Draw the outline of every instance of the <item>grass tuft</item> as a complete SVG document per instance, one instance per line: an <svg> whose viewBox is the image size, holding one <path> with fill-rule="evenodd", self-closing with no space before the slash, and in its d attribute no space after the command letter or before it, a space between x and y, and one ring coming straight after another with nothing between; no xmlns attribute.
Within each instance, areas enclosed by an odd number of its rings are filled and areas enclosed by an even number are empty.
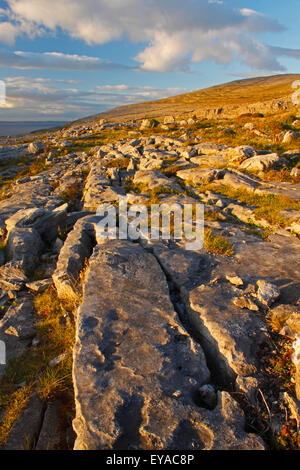
<svg viewBox="0 0 300 470"><path fill-rule="evenodd" d="M75 337L75 330L73 318L76 305L73 300L61 301L58 297L55 289L51 287L35 297L36 322L37 336L40 342L38 346L29 348L20 356L10 360L7 368L0 382L0 409L3 413L0 422L0 446L5 444L11 430L35 389L42 400L54 399L58 395L63 393L72 409L73 405L72 366L72 353ZM54 368L49 368L49 361L63 354L66 358ZM16 384L26 384L16 391Z"/></svg>
<svg viewBox="0 0 300 470"><path fill-rule="evenodd" d="M232 244L225 237L214 234L213 233L210 229L205 229L204 244L204 249L211 253L224 255L226 256L230 256L234 255L234 248Z"/></svg>
<svg viewBox="0 0 300 470"><path fill-rule="evenodd" d="M212 184L206 187L206 188L223 195L230 199L233 199L247 205L257 207L254 211L255 215L258 219L264 219L269 223L281 227L285 227L290 225L291 221L280 215L280 211L289 209L300 210L300 202L282 195L272 194L260 194L244 189L234 189L229 186Z"/></svg>

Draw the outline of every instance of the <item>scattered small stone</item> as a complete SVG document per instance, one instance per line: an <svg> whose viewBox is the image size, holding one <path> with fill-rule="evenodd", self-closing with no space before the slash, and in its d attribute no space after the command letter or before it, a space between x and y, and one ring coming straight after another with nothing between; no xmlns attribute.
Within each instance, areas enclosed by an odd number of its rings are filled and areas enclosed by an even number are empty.
<svg viewBox="0 0 300 470"><path fill-rule="evenodd" d="M233 301L234 305L238 307L238 308L251 310L252 311L259 311L259 307L249 298L245 296L240 296L242 297L237 297L233 299Z"/></svg>
<svg viewBox="0 0 300 470"><path fill-rule="evenodd" d="M44 145L40 142L33 142L28 145L28 153L34 154L35 155L42 152L44 148Z"/></svg>
<svg viewBox="0 0 300 470"><path fill-rule="evenodd" d="M55 367L66 359L68 355L67 353L64 353L60 355L53 359L48 363L49 367L53 368Z"/></svg>
<svg viewBox="0 0 300 470"><path fill-rule="evenodd" d="M225 205L223 201L221 200L223 199L219 199L216 203L216 206L220 208L223 208Z"/></svg>
<svg viewBox="0 0 300 470"><path fill-rule="evenodd" d="M282 142L283 143L289 144L296 140L300 138L300 133L299 133L292 131L288 131L284 136Z"/></svg>
<svg viewBox="0 0 300 470"><path fill-rule="evenodd" d="M276 285L270 283L263 280L258 280L260 281L257 281L258 290L257 295L258 300L263 304L269 307L271 305L280 297L280 292Z"/></svg>
<svg viewBox="0 0 300 470"><path fill-rule="evenodd" d="M226 275L226 277L227 281L228 281L232 284L236 286L242 286L244 285L244 281L238 276L234 276Z"/></svg>

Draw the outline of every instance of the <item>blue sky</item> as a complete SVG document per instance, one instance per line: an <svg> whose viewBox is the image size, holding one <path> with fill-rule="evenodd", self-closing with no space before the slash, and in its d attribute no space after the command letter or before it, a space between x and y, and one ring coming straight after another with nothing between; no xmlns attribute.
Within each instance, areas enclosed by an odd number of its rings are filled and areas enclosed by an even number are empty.
<svg viewBox="0 0 300 470"><path fill-rule="evenodd" d="M7 92L6 104L0 105L0 120L71 120L100 112L118 105L161 98L241 78L282 73L300 73L300 36L299 29L300 5L299 0L291 0L287 3L277 0L126 0L0 0L0 79L5 80Z"/></svg>

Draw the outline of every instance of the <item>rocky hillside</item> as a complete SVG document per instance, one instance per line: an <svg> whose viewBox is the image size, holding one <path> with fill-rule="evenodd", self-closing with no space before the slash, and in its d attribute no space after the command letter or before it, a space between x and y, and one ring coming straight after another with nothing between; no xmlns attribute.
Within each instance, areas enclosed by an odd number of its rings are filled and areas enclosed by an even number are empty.
<svg viewBox="0 0 300 470"><path fill-rule="evenodd" d="M270 121L254 116L211 124L199 119L179 120L173 115L164 120L122 121L93 121L88 124L76 123L63 130L45 133L41 141L4 146L0 150L2 188L0 206L0 339L6 346L7 363L0 365L0 444L3 449L251 449L299 449L300 395L299 336L300 332L300 158L297 110L293 114ZM128 205L141 204L148 207L153 203L183 204L200 203L205 204L205 237L203 250L188 251L183 240L152 240L146 237L136 240L103 240L97 228L102 217L96 213L100 204L109 203L117 209L120 196L126 197Z"/></svg>
<svg viewBox="0 0 300 470"><path fill-rule="evenodd" d="M239 80L228 83L211 87L161 100L118 107L95 116L79 121L87 123L104 118L118 122L120 119L129 121L133 119L154 118L162 119L170 114L185 119L191 118L196 115L200 119L214 119L236 117L246 113L260 113L269 114L280 113L293 110L294 106L291 97L294 91L292 86L294 82L300 80L300 74L283 75Z"/></svg>

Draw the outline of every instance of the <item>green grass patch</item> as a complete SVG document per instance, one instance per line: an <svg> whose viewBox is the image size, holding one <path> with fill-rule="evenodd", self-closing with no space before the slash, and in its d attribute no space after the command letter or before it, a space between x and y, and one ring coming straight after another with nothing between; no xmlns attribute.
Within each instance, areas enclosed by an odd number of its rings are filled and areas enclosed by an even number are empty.
<svg viewBox="0 0 300 470"><path fill-rule="evenodd" d="M243 204L256 207L254 213L257 218L266 220L269 223L281 227L285 227L289 225L290 221L280 215L280 211L289 209L300 210L300 202L282 195L272 194L260 194L244 189L233 189L232 187L224 185L218 185L212 184L204 187L203 190L209 189L215 192L223 195L230 199L238 201Z"/></svg>
<svg viewBox="0 0 300 470"><path fill-rule="evenodd" d="M231 242L228 241L225 237L214 234L210 229L205 229L204 240L204 249L211 253L224 255L226 256L230 256L234 255L234 248Z"/></svg>
<svg viewBox="0 0 300 470"><path fill-rule="evenodd" d="M118 158L114 160L104 163L104 167L122 169L127 169L128 166L130 162L130 158L126 157L122 158Z"/></svg>

